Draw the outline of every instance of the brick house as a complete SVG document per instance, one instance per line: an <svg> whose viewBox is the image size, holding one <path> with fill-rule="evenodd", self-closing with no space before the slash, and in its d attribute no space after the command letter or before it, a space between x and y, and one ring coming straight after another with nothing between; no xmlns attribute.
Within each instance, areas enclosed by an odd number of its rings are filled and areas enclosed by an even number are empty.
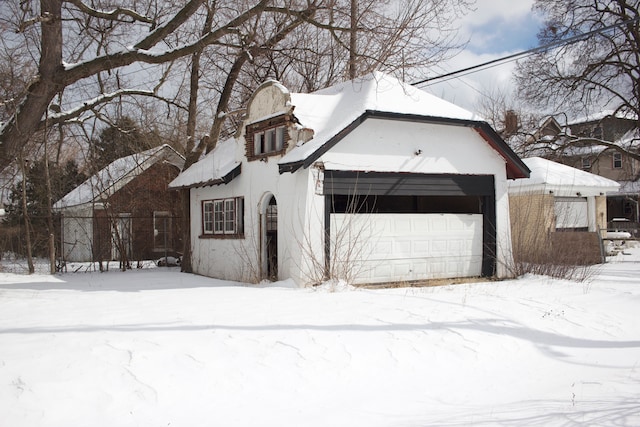
<svg viewBox="0 0 640 427"><path fill-rule="evenodd" d="M166 256L176 256L182 246L179 226L180 206L178 193L168 191L167 185L179 174L185 159L171 147L166 144L146 151L118 159L100 171L55 203L54 209L61 214L61 227L60 234L62 242L58 258L64 261L96 261L119 260L124 261L156 259Z"/></svg>

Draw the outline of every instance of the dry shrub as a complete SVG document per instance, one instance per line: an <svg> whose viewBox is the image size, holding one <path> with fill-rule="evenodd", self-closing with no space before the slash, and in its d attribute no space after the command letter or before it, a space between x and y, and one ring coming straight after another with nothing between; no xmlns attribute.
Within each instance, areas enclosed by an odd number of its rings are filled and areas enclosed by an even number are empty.
<svg viewBox="0 0 640 427"><path fill-rule="evenodd" d="M331 251L331 256L326 261L324 251L317 250L324 247L324 239L314 242L309 229L298 241L298 246L303 256L302 258L306 264L302 269L306 282L314 286L329 281L344 283L348 285L353 285L361 274L365 272L366 265L362 262L371 250L372 236L372 231L369 225L354 213L340 214L341 220L332 221L331 235L322 237L328 238Z"/></svg>
<svg viewBox="0 0 640 427"><path fill-rule="evenodd" d="M568 231L564 232L555 231L554 196L542 194L526 195L510 196L510 209L513 253L513 265L507 266L514 275L519 276L526 274L544 275L556 278L583 281L590 277L593 272L592 265L603 262L603 257L598 233Z"/></svg>

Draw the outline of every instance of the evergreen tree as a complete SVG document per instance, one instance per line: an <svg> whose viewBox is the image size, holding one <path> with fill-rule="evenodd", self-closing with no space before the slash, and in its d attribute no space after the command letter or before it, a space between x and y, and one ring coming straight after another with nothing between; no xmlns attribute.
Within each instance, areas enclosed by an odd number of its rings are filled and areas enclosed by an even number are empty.
<svg viewBox="0 0 640 427"><path fill-rule="evenodd" d="M30 164L26 170L26 189L27 207L33 232L33 255L47 256L47 216L48 210L44 160L39 160ZM52 187L52 196L54 203L87 179L86 175L79 171L77 164L73 161L69 161L63 165L50 164L50 172ZM12 226L22 226L24 219L22 199L22 183L20 180L13 188L9 196L10 200L6 210L5 224Z"/></svg>
<svg viewBox="0 0 640 427"><path fill-rule="evenodd" d="M142 133L134 120L127 116L123 116L116 121L110 126L101 131L98 138L91 141L91 149L90 156L92 173L96 172L109 164L115 160L132 154L141 152L158 145L158 138L153 138L152 133Z"/></svg>

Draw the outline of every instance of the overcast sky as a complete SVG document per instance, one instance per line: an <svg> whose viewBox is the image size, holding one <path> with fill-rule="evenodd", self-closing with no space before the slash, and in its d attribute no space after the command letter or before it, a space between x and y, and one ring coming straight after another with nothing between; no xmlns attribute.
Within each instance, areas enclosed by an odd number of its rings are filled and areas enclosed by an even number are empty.
<svg viewBox="0 0 640 427"><path fill-rule="evenodd" d="M450 61L434 70L434 74L442 74L475 65L537 46L537 33L541 23L540 17L534 15L531 9L534 0L476 0L475 10L469 12L460 22L461 38L469 40L466 49ZM511 62L487 70L435 84L419 86L424 89L470 110L475 110L478 103L478 97L497 88L512 87L511 72L515 63Z"/></svg>

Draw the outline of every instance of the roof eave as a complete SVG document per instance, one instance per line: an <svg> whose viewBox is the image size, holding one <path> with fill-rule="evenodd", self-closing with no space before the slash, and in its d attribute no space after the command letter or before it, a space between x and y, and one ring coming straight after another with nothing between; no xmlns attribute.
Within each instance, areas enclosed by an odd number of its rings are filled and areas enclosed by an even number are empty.
<svg viewBox="0 0 640 427"><path fill-rule="evenodd" d="M175 191L194 188L200 188L210 186L214 186L218 185L227 184L235 178L241 174L241 163L240 163L235 167L227 174L220 178L213 179L206 181L179 186L175 186L169 187L169 190Z"/></svg>
<svg viewBox="0 0 640 427"><path fill-rule="evenodd" d="M567 185L559 184L539 183L541 184L536 184L512 187L509 188L509 194L514 195L541 194L551 194L557 197L591 197L595 196L612 195L616 193L616 187L583 185Z"/></svg>
<svg viewBox="0 0 640 427"><path fill-rule="evenodd" d="M528 178L531 171L518 156L491 127L487 122L465 119L387 112L375 110L367 110L335 135L305 159L279 165L279 174L289 172L293 173L302 167L307 168L313 164L316 160L328 151L368 118L417 122L469 127L474 128L487 142L494 149L505 159L508 179Z"/></svg>
<svg viewBox="0 0 640 427"><path fill-rule="evenodd" d="M529 178L531 171L522 160L508 145L487 122L475 122L474 128L480 135L484 139L488 142L490 146L496 150L506 161L506 171L508 179L516 179Z"/></svg>

